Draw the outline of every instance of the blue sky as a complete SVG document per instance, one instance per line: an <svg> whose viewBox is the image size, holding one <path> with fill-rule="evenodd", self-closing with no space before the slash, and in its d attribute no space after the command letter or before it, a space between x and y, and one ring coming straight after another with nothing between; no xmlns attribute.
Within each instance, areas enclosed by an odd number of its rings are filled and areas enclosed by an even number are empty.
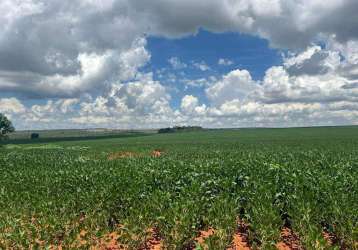
<svg viewBox="0 0 358 250"><path fill-rule="evenodd" d="M1 0L0 7L0 113L6 114L18 129L85 128L101 127L108 128L156 128L179 125L198 125L206 127L277 127L358 124L358 2L354 0L301 0L210 0L157 0L153 1L133 0L78 1L66 0L32 0L24 1Z"/></svg>
<svg viewBox="0 0 358 250"><path fill-rule="evenodd" d="M238 68L246 69L250 71L253 78L259 81L264 75L266 70L272 66L282 64L282 58L279 50L270 48L267 40L255 36L238 33L212 33L201 29L198 34L180 39L172 39L153 37L148 38L148 49L152 55L151 63L150 67L154 70L168 67L168 59L172 57L179 57L183 62L202 61L206 62L212 69L208 72L203 72L199 70L195 70L191 67L183 71L193 78L198 78L208 76L208 73L219 75L226 73L231 70ZM217 64L220 58L228 59L234 62L232 65L224 67Z"/></svg>
<svg viewBox="0 0 358 250"><path fill-rule="evenodd" d="M223 75L235 69L245 69L249 71L253 79L259 81L263 78L267 69L273 66L282 64L282 50L271 48L268 41L259 37L245 34L228 32L226 33L213 33L200 29L197 34L187 37L179 39L170 39L162 37L149 37L147 47L151 54L151 60L149 64L144 67L146 71L154 72L154 79L163 81L163 84L176 88L180 91L174 94L172 103L175 108L179 108L182 97L189 93L196 95L205 104L207 100L203 91L204 87L187 87L190 89L185 89L185 85L180 81L184 79L195 80L212 76L219 78ZM177 58L183 63L187 65L185 68L173 69L169 61L173 57ZM192 65L196 62L204 62L210 69L203 71ZM218 62L221 59L231 60L232 65L219 65ZM178 80L174 82L165 82L170 75L175 75ZM164 70L164 77L158 77L157 70Z"/></svg>

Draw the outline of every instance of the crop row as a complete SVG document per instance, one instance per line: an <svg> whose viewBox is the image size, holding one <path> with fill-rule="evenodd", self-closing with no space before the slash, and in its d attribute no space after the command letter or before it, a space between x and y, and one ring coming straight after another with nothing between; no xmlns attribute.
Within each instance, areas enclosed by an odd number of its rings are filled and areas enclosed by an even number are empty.
<svg viewBox="0 0 358 250"><path fill-rule="evenodd" d="M140 156L126 157L108 160L108 156L114 152L97 149L71 150L65 149L3 149L0 154L0 248L25 248L38 245L61 245L66 248L88 247L96 244L106 235L116 232L120 243L131 249L138 249L148 237L148 229L157 228L166 248L173 249L191 245L200 231L215 227L215 236L210 239L210 249L224 249L230 245L237 226L236 217L249 223L248 240L252 248L271 249L280 241L282 228L289 227L299 236L301 244L308 249L315 249L319 246L326 247L322 232L327 231L339 239L338 245L353 249L358 239L358 149L345 142L333 146L319 147L302 144L288 146L281 143L264 143L260 145L237 143L212 143L190 144L171 143L130 145L126 150L141 152ZM160 147L164 154L160 157L150 157L151 150Z"/></svg>

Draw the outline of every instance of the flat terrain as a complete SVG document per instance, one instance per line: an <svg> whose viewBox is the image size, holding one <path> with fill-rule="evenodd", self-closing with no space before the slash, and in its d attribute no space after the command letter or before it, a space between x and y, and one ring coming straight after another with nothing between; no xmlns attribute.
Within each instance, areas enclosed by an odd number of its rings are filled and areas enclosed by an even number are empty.
<svg viewBox="0 0 358 250"><path fill-rule="evenodd" d="M341 249L357 249L358 233L358 127L263 129L217 130L174 134L160 134L128 136L87 140L59 140L41 141L35 143L13 140L0 147L0 249L114 249Z"/></svg>

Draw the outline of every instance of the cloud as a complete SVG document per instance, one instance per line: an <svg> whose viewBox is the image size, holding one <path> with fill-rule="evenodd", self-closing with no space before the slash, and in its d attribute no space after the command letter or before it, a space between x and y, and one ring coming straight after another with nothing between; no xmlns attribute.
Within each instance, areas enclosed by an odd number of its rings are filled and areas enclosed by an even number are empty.
<svg viewBox="0 0 358 250"><path fill-rule="evenodd" d="M182 81L186 86L187 87L199 88L208 87L212 85L214 83L218 81L218 79L214 76L208 76L210 77L195 79L181 79L181 83Z"/></svg>
<svg viewBox="0 0 358 250"><path fill-rule="evenodd" d="M105 124L109 126L117 127L119 122L122 127L129 127L135 123L139 126L149 126L151 120L161 118L163 123L167 117L173 113L169 103L170 101L170 96L164 86L162 86L159 82L153 81L151 75L142 75L139 79L125 84L115 84L106 94L99 96L92 100L81 102L79 110L77 114L71 118L71 121L78 124Z"/></svg>
<svg viewBox="0 0 358 250"><path fill-rule="evenodd" d="M300 53L292 54L284 58L284 63L280 66L274 66L268 69L262 81L254 81L249 71L242 69L236 69L224 75L220 78L210 77L196 80L204 88L208 103L200 103L199 98L193 94L185 95L182 99L178 110L172 107L170 91L159 82L154 80L152 74L145 74L137 73L133 80L125 83L113 83L101 94L96 97L86 96L80 98L49 100L46 104L27 107L15 98L1 99L0 104L0 110L4 110L12 115L16 124L20 124L27 128L44 128L56 126L63 127L110 127L133 128L163 127L181 124L193 124L208 127L231 127L272 126L276 127L321 125L358 124L358 85L344 69L355 66L338 50L329 49L313 46ZM316 54L325 55L318 60L312 60ZM306 64L312 64L316 70L312 71Z"/></svg>
<svg viewBox="0 0 358 250"><path fill-rule="evenodd" d="M216 104L221 104L228 101L239 98L240 99L245 99L248 94L260 86L252 79L250 73L246 70L235 70L222 77L222 79L206 89L206 94L209 99L212 102Z"/></svg>
<svg viewBox="0 0 358 250"><path fill-rule="evenodd" d="M76 111L75 106L79 101L78 99L60 99L56 101L51 100L47 101L47 103L43 105L36 104L31 106L28 110L28 112L21 117L26 123L35 124L31 126L37 126L41 124L49 124L53 123L53 125L62 125L72 113Z"/></svg>
<svg viewBox="0 0 358 250"><path fill-rule="evenodd" d="M358 101L356 81L351 79L355 77L347 73L347 68L355 68L358 64L351 64L351 61L341 56L340 50L333 50L323 49L317 46L308 48L303 52L285 59L284 65L270 68L263 79L261 92L257 94L262 101L267 102L293 102L297 101L304 102L329 102L349 100L350 101Z"/></svg>
<svg viewBox="0 0 358 250"><path fill-rule="evenodd" d="M145 48L145 39L143 39L143 29L137 25L135 20L131 20L127 14L122 13L121 8L127 6L126 2L103 1L99 2L93 1L28 1L6 1L0 2L0 13L7 13L0 18L5 28L0 31L0 84L0 91L17 92L23 95L37 98L58 97L73 97L96 90L101 89L107 82L133 77L139 67L146 63L149 59L149 54Z"/></svg>
<svg viewBox="0 0 358 250"><path fill-rule="evenodd" d="M287 70L290 75L302 75L300 74L314 75L325 74L335 69L340 63L341 58L337 51L331 51L323 50L318 46L313 46L307 50L296 57L292 57L286 60L284 64Z"/></svg>
<svg viewBox="0 0 358 250"><path fill-rule="evenodd" d="M211 102L206 115L210 117L221 117L216 119L235 125L242 126L246 124L250 126L295 126L349 124L358 124L357 112L358 94L358 85L356 80L351 80L344 70L349 65L353 67L352 60L345 58L339 50L323 49L317 46L309 47L303 52L286 57L282 66L274 66L268 69L262 81L253 81L248 70L235 70L225 75L222 79L206 89L206 94ZM234 122L234 118L239 119L240 123Z"/></svg>
<svg viewBox="0 0 358 250"><path fill-rule="evenodd" d="M289 0L241 0L237 1L225 0L217 0L209 1L199 0L194 2L187 0L180 1L172 0L161 0L153 2L144 2L140 0L132 0L130 5L142 19L151 24L149 30L152 34L157 35L171 37L180 37L197 32L199 28L203 28L213 32L238 31L261 36L268 39L274 47L295 48L304 48L321 35L330 35L334 34L339 41L343 42L358 39L358 33L355 28L358 23L355 13L358 9L358 3L354 0L332 0L323 2L318 0L312 1L305 0L301 1ZM206 15L210 12L210 16Z"/></svg>
<svg viewBox="0 0 358 250"><path fill-rule="evenodd" d="M198 102L199 102L197 98L191 95L187 95L185 96L184 96L181 102L181 109L186 112L191 112L198 106Z"/></svg>
<svg viewBox="0 0 358 250"><path fill-rule="evenodd" d="M157 127L178 123L199 123L205 126L294 125L357 123L358 79L358 22L357 16L358 4L356 0L331 0L327 1L311 0L237 0L196 0L160 0L154 1L132 0L79 1L61 0L46 1L42 0L2 0L0 4L0 59L0 110L13 116L16 123L24 127L78 126L143 127L153 126ZM196 34L201 28L215 33L238 32L266 38L271 46L289 51L283 59L283 64L269 68L262 80L252 79L250 72L244 69L236 69L214 79L183 79L184 84L204 88L205 104L200 104L197 92L189 93L182 98L179 107L174 107L168 88L141 69L150 62L151 55L146 46L147 37L154 36L178 38ZM177 57L171 57L169 62L175 71L189 66ZM191 65L202 71L207 71L211 68L204 62L196 61ZM221 58L217 64L226 66L233 65L229 59ZM179 76L168 72L173 82L180 82ZM44 99L38 103L29 102L27 98Z"/></svg>
<svg viewBox="0 0 358 250"><path fill-rule="evenodd" d="M193 65L194 67L202 71L207 71L211 69L204 61L200 61L202 62L194 62Z"/></svg>
<svg viewBox="0 0 358 250"><path fill-rule="evenodd" d="M223 58L220 58L218 61L218 65L229 66L234 64L234 62L232 60Z"/></svg>
<svg viewBox="0 0 358 250"><path fill-rule="evenodd" d="M34 104L27 107L15 98L7 99L0 99L0 110L4 110L5 113L16 114L14 117L14 123L20 128L34 129L45 128L67 128L90 127L96 127L100 126L118 128L116 127L129 128L133 127L142 128L153 126L156 127L160 124L167 124L169 120L175 120L174 112L170 106L170 96L167 92L166 88L158 82L154 81L150 73L145 75L140 75L130 82L113 84L105 93L94 98L90 96L80 98L49 100L44 104Z"/></svg>
<svg viewBox="0 0 358 250"><path fill-rule="evenodd" d="M180 61L181 60L177 57L171 57L168 61L173 68L173 69L177 70L186 68L187 66L188 65Z"/></svg>
<svg viewBox="0 0 358 250"><path fill-rule="evenodd" d="M23 95L37 98L60 97L77 97L82 94L103 88L107 83L132 78L140 68L149 61L150 55L145 49L145 36L183 37L197 33L200 28L215 32L241 32L259 36L268 39L271 45L280 48L302 49L316 40L332 38L339 43L346 44L347 56L352 60L357 60L349 54L352 42L358 39L356 12L358 8L358 3L354 0L307 1L281 0L244 0L234 1L230 0L194 1L161 0L155 1L132 0L80 1L59 0L49 1L39 0L13 1L5 0L0 3L0 21L3 26L0 33L0 92L20 93ZM312 69L313 73L319 70L327 70L327 65L322 68L312 68L315 60L322 60L329 55L317 53L301 66ZM176 70L187 66L174 56L169 61ZM87 68L86 60L97 60L97 68ZM199 62L194 65L204 72L210 68L204 63ZM358 70L346 67L347 74ZM231 62L222 58L221 63L227 64ZM291 74L300 69L291 68Z"/></svg>
<svg viewBox="0 0 358 250"><path fill-rule="evenodd" d="M26 109L24 105L18 100L15 98L4 98L0 99L0 113L11 114L15 114L24 113Z"/></svg>
<svg viewBox="0 0 358 250"><path fill-rule="evenodd" d="M183 113L183 115L194 115L192 114L199 115L204 115L206 111L206 105L199 105L199 101L197 97L191 95L187 95L183 97L181 103L181 109Z"/></svg>
<svg viewBox="0 0 358 250"><path fill-rule="evenodd" d="M109 50L100 54L92 53L83 53L79 54L77 60L80 66L80 70L76 74L70 75L62 75L59 73L52 75L45 76L40 74L27 71L14 72L14 71L0 71L0 90L6 91L17 92L30 97L42 98L43 97L77 97L84 93L89 93L94 90L97 92L113 82L120 81L125 81L134 78L137 73L139 68L145 65L150 60L150 54L145 48L146 43L145 39L136 39L128 50L119 53L113 50Z"/></svg>

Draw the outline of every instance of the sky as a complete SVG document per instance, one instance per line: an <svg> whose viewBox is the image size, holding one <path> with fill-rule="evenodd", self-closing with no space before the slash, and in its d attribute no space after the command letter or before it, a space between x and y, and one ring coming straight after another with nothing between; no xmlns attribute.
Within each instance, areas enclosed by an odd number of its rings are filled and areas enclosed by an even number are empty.
<svg viewBox="0 0 358 250"><path fill-rule="evenodd" d="M0 8L0 111L10 118L18 130L29 129L86 128L114 128L127 129L158 128L179 125L197 125L205 127L281 127L306 126L358 125L358 14L358 0L151 0L1 0Z"/></svg>

